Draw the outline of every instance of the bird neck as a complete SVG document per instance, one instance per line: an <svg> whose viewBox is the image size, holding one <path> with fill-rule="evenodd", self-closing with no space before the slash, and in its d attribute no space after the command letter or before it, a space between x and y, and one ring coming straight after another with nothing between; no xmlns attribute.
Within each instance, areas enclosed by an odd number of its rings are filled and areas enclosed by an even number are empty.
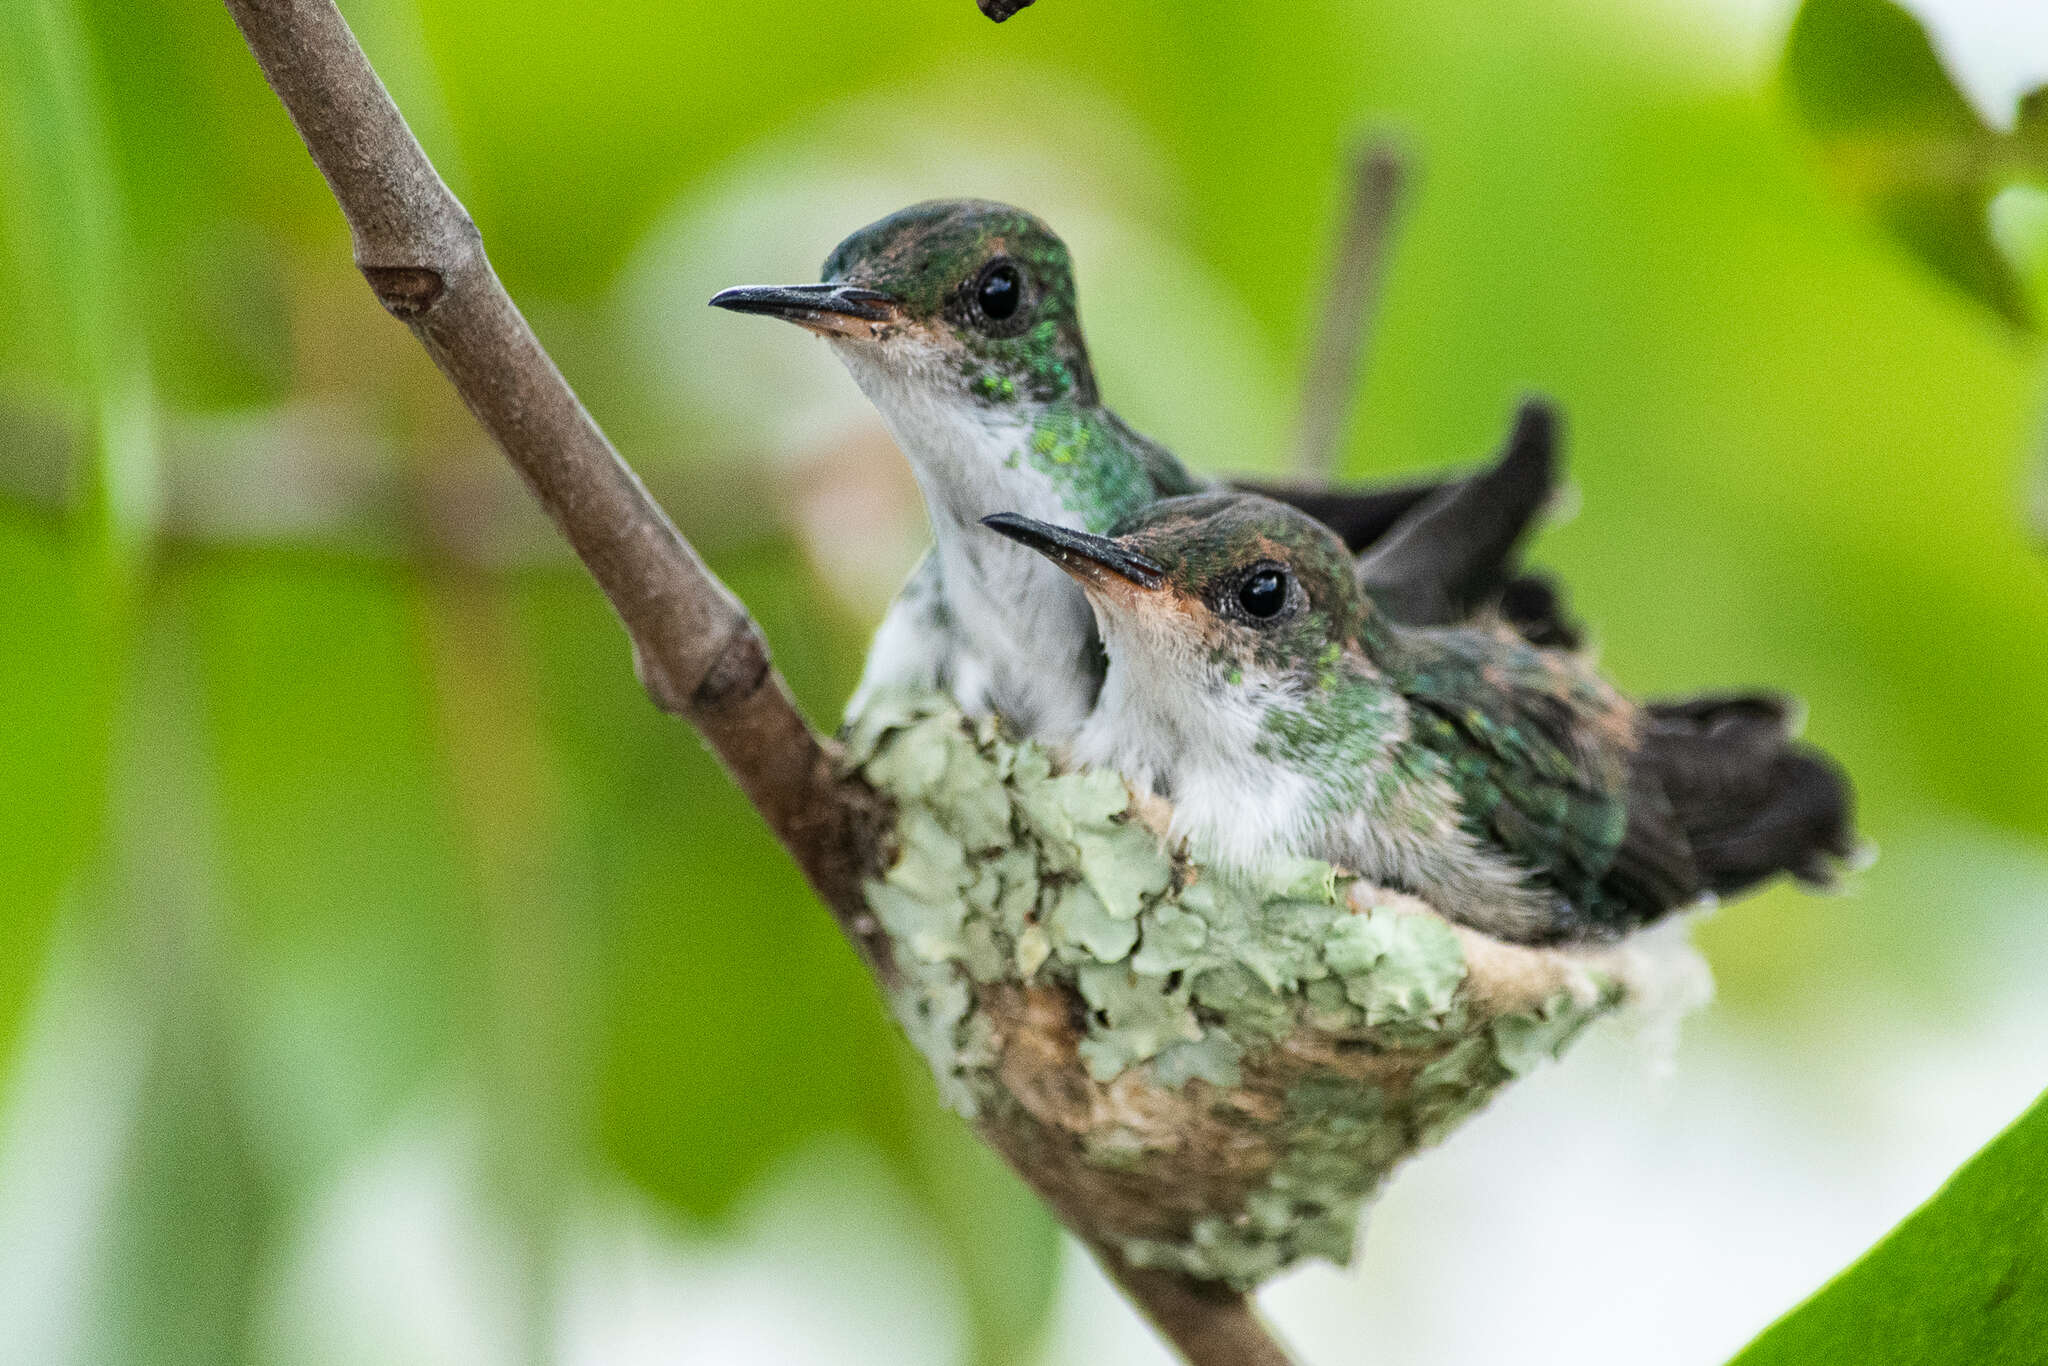
<svg viewBox="0 0 2048 1366"><path fill-rule="evenodd" d="M997 512L1018 512L1099 533L1158 496L1152 477L1151 447L1099 402L1070 394L1048 401L1030 398L1022 386L991 387L984 380L970 388L941 356L886 361L865 349L846 345L839 350L855 381L881 414L914 469L938 535L948 534L945 524L976 527L981 517Z"/></svg>
<svg viewBox="0 0 2048 1366"><path fill-rule="evenodd" d="M1327 655L1292 671L1291 687L1274 691L1262 711L1254 752L1264 759L1287 768L1302 780L1306 808L1325 815L1372 809L1381 803L1383 778L1395 769L1396 752L1407 731L1404 699L1362 654L1332 648Z"/></svg>
<svg viewBox="0 0 2048 1366"><path fill-rule="evenodd" d="M911 465L931 522L939 587L952 622L974 657L987 704L1039 739L1065 740L1088 714L1101 680L1101 659L1094 619L1078 586L1044 557L988 530L980 522L992 513L1013 512L1062 526L1101 532L1155 497L1141 444L1105 407L1068 398L1043 403L1015 393L1005 401L986 401L962 388L956 374L882 366L866 353L847 348L840 351L854 377L879 412Z"/></svg>
<svg viewBox="0 0 2048 1366"><path fill-rule="evenodd" d="M988 593L1046 593L1065 601L1082 631L1093 636L1079 591L1043 557L988 532L980 520L999 511L1018 513L1061 525L1100 533L1156 497L1144 443L1104 406L1067 397L1042 403L1015 393L1004 399L983 398L958 385L957 376L882 365L862 352L842 351L856 381L874 404L909 461L926 505L942 569L951 587L961 574L978 578Z"/></svg>
<svg viewBox="0 0 2048 1366"><path fill-rule="evenodd" d="M1142 653L1113 625L1104 636L1110 663L1098 703L1073 743L1077 761L1114 768L1139 787L1172 800L1175 833L1201 860L1226 868L1250 868L1277 852L1308 855L1317 847L1317 833L1333 821L1373 807L1389 773L1397 770L1405 715L1402 700L1354 653L1279 673L1244 667L1193 645L1177 653L1154 639Z"/></svg>

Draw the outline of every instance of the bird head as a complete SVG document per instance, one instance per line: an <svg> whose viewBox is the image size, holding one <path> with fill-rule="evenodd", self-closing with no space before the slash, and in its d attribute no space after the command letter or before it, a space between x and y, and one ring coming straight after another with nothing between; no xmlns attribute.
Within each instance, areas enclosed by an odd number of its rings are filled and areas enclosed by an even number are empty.
<svg viewBox="0 0 2048 1366"><path fill-rule="evenodd" d="M1375 614L1356 580L1354 561L1334 533L1303 513L1256 495L1222 492L1160 500L1115 526L1110 536L1095 536L1008 513L984 519L988 527L1044 555L1079 582L1094 609L1113 666L1178 689L1214 690L1241 687L1288 692L1322 688L1339 660L1358 640Z"/></svg>
<svg viewBox="0 0 2048 1366"><path fill-rule="evenodd" d="M827 338L870 392L870 378L917 391L927 399L997 408L1018 404L1095 401L1096 392L1078 319L1071 259L1065 245L1042 221L1022 210L987 200L922 202L861 229L842 241L825 262L822 284L728 288L710 301L716 307L783 318Z"/></svg>

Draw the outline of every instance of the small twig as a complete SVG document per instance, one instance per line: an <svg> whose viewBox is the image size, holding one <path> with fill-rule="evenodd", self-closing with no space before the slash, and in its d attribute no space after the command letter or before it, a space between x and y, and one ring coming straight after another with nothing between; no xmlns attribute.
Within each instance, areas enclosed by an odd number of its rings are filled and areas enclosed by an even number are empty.
<svg viewBox="0 0 2048 1366"><path fill-rule="evenodd" d="M1365 143L1354 153L1350 170L1350 192L1337 249L1323 295L1322 310L1306 370L1299 421L1296 468L1304 480L1325 481L1335 473L1350 424L1370 327L1377 305L1401 200L1409 178L1408 159L1392 141L1380 139Z"/></svg>
<svg viewBox="0 0 2048 1366"><path fill-rule="evenodd" d="M1260 1318L1251 1296L1219 1283L1197 1282L1173 1272L1133 1267L1111 1243L1088 1234L1101 1221L1102 1210L1094 1207L1104 1191L1091 1180L1075 1180L1072 1130L1050 1128L1033 1116L1019 1113L1004 1123L983 1126L983 1138L1020 1174L1062 1223L1079 1234L1105 1272L1190 1366L1294 1366L1293 1360ZM1069 1093L1086 1085L1077 1077L1065 1086ZM1029 1033L1028 1026L1016 1025L1020 1033Z"/></svg>
<svg viewBox="0 0 2048 1366"><path fill-rule="evenodd" d="M888 942L864 903L861 880L882 861L879 798L838 773L831 748L798 713L752 619L679 534L590 418L495 277L475 227L407 128L331 0L224 0L273 89L288 111L350 224L358 266L387 311L406 322L508 458L609 598L632 642L636 669L657 706L694 724L784 844L880 980L894 976ZM1105 1250L1104 1265L1194 1366L1286 1366L1287 1360L1241 1295L1217 1293L1168 1273L1133 1270ZM1063 1198L1049 1171L989 1134L1027 1182L1085 1239L1090 1211ZM983 9L998 19L1022 7L1013 0L983 0Z"/></svg>
<svg viewBox="0 0 2048 1366"><path fill-rule="evenodd" d="M1291 1358L1259 1317L1250 1297L1223 1287L1198 1285L1172 1273L1130 1267L1112 1249L1096 1247L1097 1260L1160 1333L1191 1363L1237 1366L1294 1366Z"/></svg>

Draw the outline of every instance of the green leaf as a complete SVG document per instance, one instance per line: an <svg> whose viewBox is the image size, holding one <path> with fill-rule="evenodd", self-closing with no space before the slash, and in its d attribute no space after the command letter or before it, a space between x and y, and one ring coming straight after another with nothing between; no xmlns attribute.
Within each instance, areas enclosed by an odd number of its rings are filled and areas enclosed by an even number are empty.
<svg viewBox="0 0 2048 1366"><path fill-rule="evenodd" d="M1792 98L1806 122L1818 135L1831 138L1878 134L1902 137L1939 136L1963 141L1987 131L1972 107L1951 81L1922 25L1894 0L1807 0L1790 29L1785 60Z"/></svg>
<svg viewBox="0 0 2048 1366"><path fill-rule="evenodd" d="M2035 459L2028 492L2028 508L2029 522L2038 541L2048 548L2048 441L2039 443L2043 448Z"/></svg>
<svg viewBox="0 0 2048 1366"><path fill-rule="evenodd" d="M1733 1366L2025 1366L2039 1362L2048 1336L2048 1095L1954 1175L1937 1194L1842 1275L1767 1331L1735 1359Z"/></svg>
<svg viewBox="0 0 2048 1366"><path fill-rule="evenodd" d="M268 1122L263 1136L279 1169L314 1179L385 1129L459 1051L480 990L482 951L440 782L430 682L421 650L419 589L403 571L295 557L233 555L199 560L172 581L189 603L207 705L209 760L218 775L223 892L232 912L228 928L250 974L243 1002L260 1062L252 1077Z"/></svg>
<svg viewBox="0 0 2048 1366"><path fill-rule="evenodd" d="M2016 109L2014 132L2015 140L2026 149L2026 153L2036 165L2048 165L2048 84L2043 84L2030 90L2019 99Z"/></svg>
<svg viewBox="0 0 2048 1366"><path fill-rule="evenodd" d="M120 1140L99 1150L109 1161L102 1214L83 1266L73 1334L82 1346L78 1358L118 1366L198 1366L237 1359L263 1287L261 1270L275 1253L275 1192L260 1161L260 1119L250 1111L232 968L219 923L218 812L203 738L202 701L184 612L170 594L154 595L117 711L104 854L65 928L76 952L57 954L57 963L122 1010L108 1043L135 1070L98 1099L102 1109L78 1118L118 1131Z"/></svg>
<svg viewBox="0 0 2048 1366"><path fill-rule="evenodd" d="M1790 29L1784 59L1784 80L1792 105L1816 139L1837 185L1921 262L1955 287L2018 327L2032 328L2036 311L2023 282L1992 236L1988 216L1991 200L2002 187L2021 175L2048 176L2048 136L2042 136L2038 98L2022 105L2017 128L2010 135L1988 126L1948 76L1923 25L1893 0L1806 0Z"/></svg>
<svg viewBox="0 0 2048 1366"><path fill-rule="evenodd" d="M31 976L39 967L57 899L85 862L98 831L114 680L127 644L127 614L141 549L153 529L157 499L153 401L147 353L132 323L131 277L112 145L86 38L70 0L29 0L0 8L0 247L11 248L0 261L19 303L0 306L0 356L30 364L59 389L83 440L84 459L70 472L90 513L82 526L60 529L8 511L0 525L0 730L0 933L0 1058L7 1057Z"/></svg>
<svg viewBox="0 0 2048 1366"><path fill-rule="evenodd" d="M0 961L0 1060L6 1059L35 974L45 965L45 947L58 902L90 856L100 827L115 664L119 643L115 625L97 594L101 583L92 549L55 526L12 513L0 515L0 679L0 822Z"/></svg>
<svg viewBox="0 0 2048 1366"><path fill-rule="evenodd" d="M123 206L114 170L116 158L83 25L69 0L26 0L0 9L0 110L19 131L14 152L24 183L0 191L0 209L11 221L21 248L19 267L32 274L59 326L54 342L60 379L82 397L91 457L74 473L115 566L129 566L154 530L160 497L150 366L137 320Z"/></svg>

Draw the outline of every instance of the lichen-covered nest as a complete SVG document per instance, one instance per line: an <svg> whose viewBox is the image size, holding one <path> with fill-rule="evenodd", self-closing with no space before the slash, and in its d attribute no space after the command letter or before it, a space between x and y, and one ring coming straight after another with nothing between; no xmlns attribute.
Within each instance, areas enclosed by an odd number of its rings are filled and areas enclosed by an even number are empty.
<svg viewBox="0 0 2048 1366"><path fill-rule="evenodd" d="M1451 923L1414 898L1370 886L1318 861L1280 860L1252 877L1222 878L1167 847L1162 804L1140 802L1108 771L1063 772L1042 746L1008 741L993 720L970 722L939 694L878 696L848 728L847 762L896 803L895 860L866 898L896 949L892 1005L952 1104L1037 1182L1068 1219L1128 1262L1248 1288L1303 1256L1348 1260L1362 1204L1401 1159L1438 1140L1506 1083L1559 1053L1586 1024L1668 973L1627 944L1575 950L1521 948Z"/></svg>

